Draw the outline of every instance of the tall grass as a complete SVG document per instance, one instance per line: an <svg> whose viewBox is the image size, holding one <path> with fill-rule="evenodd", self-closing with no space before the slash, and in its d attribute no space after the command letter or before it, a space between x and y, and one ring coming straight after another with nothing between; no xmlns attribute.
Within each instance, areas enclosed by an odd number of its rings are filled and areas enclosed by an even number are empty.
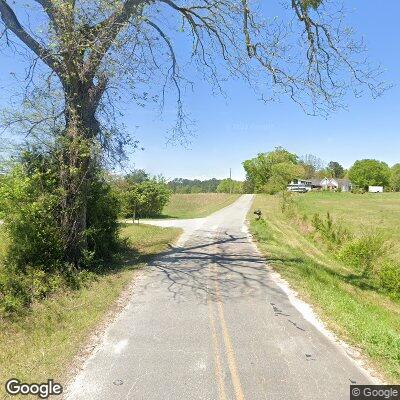
<svg viewBox="0 0 400 400"><path fill-rule="evenodd" d="M285 218L293 221L300 230L307 232L309 237L322 249L335 257L347 267L351 268L355 279L360 284L368 285L379 291L385 291L394 296L400 297L400 281L391 281L400 277L400 264L391 257L392 240L388 234L381 230L374 227L362 232L356 229L344 218L338 219L333 216L335 212L334 208L326 212L326 216L315 213L309 223L307 214L300 215L300 208L297 201L293 201L289 212L284 212ZM304 202L304 196L300 199Z"/></svg>
<svg viewBox="0 0 400 400"><path fill-rule="evenodd" d="M1 260L4 255L5 255L8 243L8 240L5 233L3 226L0 223L0 266L1 264Z"/></svg>
<svg viewBox="0 0 400 400"><path fill-rule="evenodd" d="M345 240L341 246L328 244L312 225L312 207L306 218L297 218L295 224L293 217L288 217L281 212L281 201L275 196L258 195L249 214L251 220L251 229L260 249L265 255L269 264L280 273L305 300L311 304L330 329L343 339L360 350L374 367L390 382L397 383L400 378L400 301L398 297L390 296L389 292L398 290L398 286L392 287L394 282L399 282L400 270L395 262L388 258L378 262L380 274L376 275L373 285L370 277L363 276L363 268L357 268L342 260L337 255L342 247L360 238L362 234L346 222L350 219L337 219L331 214L331 229L336 230L336 224L343 223L343 227L351 231L351 237ZM252 212L257 208L261 209L265 220L255 221ZM319 206L318 211L326 215L326 208ZM299 196L304 203L308 196ZM326 217L320 217L327 225Z"/></svg>

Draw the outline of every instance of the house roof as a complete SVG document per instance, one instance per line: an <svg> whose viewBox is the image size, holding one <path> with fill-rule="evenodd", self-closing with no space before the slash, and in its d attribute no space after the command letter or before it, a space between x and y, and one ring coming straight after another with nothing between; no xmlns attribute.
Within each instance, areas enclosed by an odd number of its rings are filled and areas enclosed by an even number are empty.
<svg viewBox="0 0 400 400"><path fill-rule="evenodd" d="M321 185L323 181L325 181L324 183L328 185L330 185L336 183L339 185L337 186L351 186L352 184L348 179L330 178L326 178L326 177L321 180Z"/></svg>
<svg viewBox="0 0 400 400"><path fill-rule="evenodd" d="M350 181L347 179L335 179L338 183L340 185L352 185L351 181Z"/></svg>

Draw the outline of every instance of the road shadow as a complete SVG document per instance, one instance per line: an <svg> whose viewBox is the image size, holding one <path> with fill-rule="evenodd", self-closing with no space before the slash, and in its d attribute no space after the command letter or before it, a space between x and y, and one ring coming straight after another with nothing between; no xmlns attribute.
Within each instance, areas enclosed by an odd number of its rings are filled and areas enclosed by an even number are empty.
<svg viewBox="0 0 400 400"><path fill-rule="evenodd" d="M283 295L283 293L272 280L266 267L265 260L254 248L247 235L236 233L225 232L218 238L210 238L210 231L201 231L197 237L192 239L182 247L170 246L170 249L161 256L155 258L150 264L150 270L158 279L150 279L148 284L142 290L146 290L149 284L153 290L166 290L177 301L184 301L194 298L198 301L204 303L209 299L213 301L224 301L228 299L239 299L243 298L265 296L265 288Z"/></svg>

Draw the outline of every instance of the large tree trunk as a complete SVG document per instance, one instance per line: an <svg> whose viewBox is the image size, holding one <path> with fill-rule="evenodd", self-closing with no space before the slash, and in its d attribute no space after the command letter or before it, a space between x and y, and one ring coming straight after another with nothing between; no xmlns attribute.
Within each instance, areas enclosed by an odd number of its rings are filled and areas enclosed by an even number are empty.
<svg viewBox="0 0 400 400"><path fill-rule="evenodd" d="M61 185L63 192L61 222L64 244L64 260L78 267L82 265L84 254L88 247L87 240L87 204L91 183L94 177L94 169L96 165L94 142L100 128L95 115L97 106L94 107L90 92L83 83L77 82L70 91L71 95L67 96L66 111L66 129L61 142L62 149L61 172Z"/></svg>

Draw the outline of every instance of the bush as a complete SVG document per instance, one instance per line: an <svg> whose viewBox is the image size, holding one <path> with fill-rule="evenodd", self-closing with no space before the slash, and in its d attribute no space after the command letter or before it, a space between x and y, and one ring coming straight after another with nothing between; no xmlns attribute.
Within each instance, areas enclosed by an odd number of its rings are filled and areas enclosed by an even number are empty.
<svg viewBox="0 0 400 400"><path fill-rule="evenodd" d="M387 244L383 236L377 233L373 234L365 235L355 239L345 244L339 252L338 257L341 261L354 268L362 272L363 275L370 278L375 268L375 263L385 255L387 251Z"/></svg>
<svg viewBox="0 0 400 400"><path fill-rule="evenodd" d="M98 178L92 183L88 200L87 219L87 230L88 250L89 254L86 258L86 268L90 267L95 263L110 259L118 250L120 246L118 216L120 212L121 205L116 194L100 173Z"/></svg>
<svg viewBox="0 0 400 400"><path fill-rule="evenodd" d="M356 187L352 188L351 193L356 194L365 194L366 192L367 191L363 188Z"/></svg>
<svg viewBox="0 0 400 400"><path fill-rule="evenodd" d="M15 314L20 313L30 304L31 300L24 276L21 275L16 271L5 270L0 267L0 317L9 317Z"/></svg>
<svg viewBox="0 0 400 400"><path fill-rule="evenodd" d="M100 262L111 258L117 250L119 245L117 216L119 212L119 204L115 195L106 181L100 169L94 171L94 178L89 189L88 198L86 235L88 246L85 257L80 266L80 270L65 262L61 223L61 214L60 205L63 198L59 187L57 166L45 158L35 158L35 163L26 160L17 165L3 178L0 188L0 207L3 211L4 221L2 228L6 233L9 242L6 249L6 254L0 262L0 316L9 316L20 313L34 301L39 300L61 289L77 289L94 277L88 270L98 267Z"/></svg>
<svg viewBox="0 0 400 400"><path fill-rule="evenodd" d="M267 242L273 239L273 235L265 219L261 218L260 219L254 220L251 221L252 229L254 233L254 235L257 240L258 241L263 242Z"/></svg>
<svg viewBox="0 0 400 400"><path fill-rule="evenodd" d="M281 212L287 215L288 216L293 216L295 213L295 206L296 204L293 197L293 193L286 190L283 190L280 195L280 202Z"/></svg>
<svg viewBox="0 0 400 400"><path fill-rule="evenodd" d="M156 216L160 215L164 207L168 202L170 198L171 193L170 191L164 182L157 182L158 181L154 180L143 182L141 185L140 190L144 197L145 201L141 209L141 217L149 217Z"/></svg>
<svg viewBox="0 0 400 400"><path fill-rule="evenodd" d="M396 294L400 294L400 265L390 260L386 260L382 265L379 272L379 278L380 286L388 291Z"/></svg>
<svg viewBox="0 0 400 400"><path fill-rule="evenodd" d="M154 179L137 184L133 183L134 184L129 183L122 191L121 197L123 202L123 209L125 217L152 217L160 215L163 209L170 199L171 193L168 187L163 181L159 181Z"/></svg>
<svg viewBox="0 0 400 400"><path fill-rule="evenodd" d="M351 234L340 222L334 221L329 212L328 211L326 219L321 218L319 214L315 214L312 220L312 225L314 228L328 244L332 244L338 246L342 245L343 243L351 238Z"/></svg>
<svg viewBox="0 0 400 400"><path fill-rule="evenodd" d="M31 175L27 174L22 165L17 165L6 178L0 190L0 206L4 211L4 227L10 242L8 248L6 263L14 265L17 269L24 271L27 266L45 266L49 272L56 263L58 269L62 256L62 244L59 227L56 222L55 214L60 198L53 192L48 192L42 183L42 174L37 171Z"/></svg>
<svg viewBox="0 0 400 400"><path fill-rule="evenodd" d="M72 266L64 266L63 271L48 273L46 267L27 267L24 273L17 269L11 266L6 266L0 269L0 318L11 318L22 314L26 312L34 301L42 300L48 296L61 290L65 290L72 289L76 290L86 285L95 279L95 275L87 270L78 271Z"/></svg>

